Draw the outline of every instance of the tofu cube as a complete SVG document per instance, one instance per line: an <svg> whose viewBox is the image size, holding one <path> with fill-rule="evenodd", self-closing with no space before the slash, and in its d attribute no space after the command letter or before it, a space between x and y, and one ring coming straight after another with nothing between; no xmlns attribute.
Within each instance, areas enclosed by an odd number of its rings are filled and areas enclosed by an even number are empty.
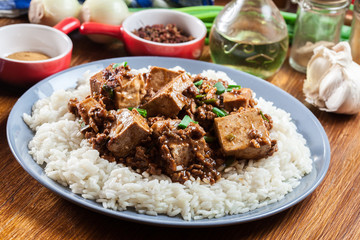
<svg viewBox="0 0 360 240"><path fill-rule="evenodd" d="M150 129L146 121L135 109L131 111L127 109L122 109L117 112L116 120L116 124L112 128L109 135L110 139L107 144L108 150L112 152L115 156L120 157L125 157L134 151L137 145L139 145L141 141L150 135Z"/></svg>
<svg viewBox="0 0 360 240"><path fill-rule="evenodd" d="M223 117L215 118L214 122L216 134L217 134L218 140L225 155L243 159L258 159L272 155L276 148L276 141L271 141L268 130L260 113L260 109L250 109L233 114Z"/></svg>
<svg viewBox="0 0 360 240"><path fill-rule="evenodd" d="M101 89L103 84L105 80L103 79L103 75L101 71L91 77L89 81L90 81L90 90L91 96L99 95L101 93Z"/></svg>
<svg viewBox="0 0 360 240"><path fill-rule="evenodd" d="M186 105L187 101L187 97L182 94L183 91L193 84L192 80L190 78L187 74L182 74L177 77L172 81L167 84L160 90L146 103L140 107L147 110L148 116L155 116L159 114L164 115L167 117L172 117L177 115L182 108Z"/></svg>
<svg viewBox="0 0 360 240"><path fill-rule="evenodd" d="M118 109L131 107L135 107L139 106L142 98L146 93L146 91L144 88L145 82L142 75L140 74L139 74L132 78L121 87L119 87L115 88L114 100L116 108Z"/></svg>
<svg viewBox="0 0 360 240"><path fill-rule="evenodd" d="M81 117L86 124L89 124L90 120L90 110L93 109L99 109L99 110L103 109L102 105L94 99L92 97L88 97L90 98L87 98L77 104L78 112Z"/></svg>
<svg viewBox="0 0 360 240"><path fill-rule="evenodd" d="M236 109L240 109L238 108L243 107L245 108L249 106L249 103L252 98L252 90L248 88L242 88L240 89L234 89L234 90L230 92L226 92L223 94L223 98L224 108L229 111L231 111L235 108Z"/></svg>
<svg viewBox="0 0 360 240"><path fill-rule="evenodd" d="M151 88L154 92L158 91L168 83L175 79L177 77L182 73L170 70L165 68L157 67L152 67L149 72L147 76L146 83L146 88L149 89Z"/></svg>

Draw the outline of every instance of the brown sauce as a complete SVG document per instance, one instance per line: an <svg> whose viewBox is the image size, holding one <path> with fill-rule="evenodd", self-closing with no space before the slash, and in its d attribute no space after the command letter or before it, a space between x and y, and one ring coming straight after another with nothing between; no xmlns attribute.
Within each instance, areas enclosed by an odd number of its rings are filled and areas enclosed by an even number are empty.
<svg viewBox="0 0 360 240"><path fill-rule="evenodd" d="M140 173L145 172L152 175L166 174L175 182L183 183L189 180L201 179L205 183L213 184L221 178L222 170L230 166L235 160L256 159L271 156L277 149L276 140L271 139L269 131L272 127L272 117L255 107L256 103L252 96L252 90L247 88L231 88L230 92L224 90L220 93L220 84L225 89L229 88L228 82L220 79L211 79L198 75L194 77L182 71L176 71L154 66L146 73L133 74L129 65L123 63L110 65L90 78L90 95L81 101L77 99L70 99L68 106L69 110L79 119L82 133L95 150L99 151L100 156L112 162L122 163ZM230 98L224 98L224 94L231 94Z"/></svg>
<svg viewBox="0 0 360 240"><path fill-rule="evenodd" d="M46 60L50 58L49 56L39 52L23 51L21 52L16 52L9 55L6 57L8 58L16 60L27 61L37 61Z"/></svg>

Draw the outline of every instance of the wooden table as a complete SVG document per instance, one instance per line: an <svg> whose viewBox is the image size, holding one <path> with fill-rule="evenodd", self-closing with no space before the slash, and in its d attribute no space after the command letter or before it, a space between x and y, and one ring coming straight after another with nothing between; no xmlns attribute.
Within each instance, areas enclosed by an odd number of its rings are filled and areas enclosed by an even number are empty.
<svg viewBox="0 0 360 240"><path fill-rule="evenodd" d="M6 138L6 124L8 115L13 105L26 89L5 85L0 88L0 184L1 188L0 201L0 239L356 239L360 239L360 164L360 115L348 116L325 113L305 103L302 88L305 75L294 71L286 61L279 72L268 81L283 89L305 104L315 115L324 127L329 139L331 147L331 161L329 171L320 186L307 198L292 208L273 216L253 222L226 227L203 229L180 229L156 227L119 220L90 211L69 202L63 199L44 187L23 170L10 151ZM73 66L97 60L126 55L121 44L101 45L94 43L87 38L76 32L69 35L74 43L74 49L72 61ZM26 18L18 19L0 19L0 26L23 22L27 22ZM200 60L210 61L208 46Z"/></svg>

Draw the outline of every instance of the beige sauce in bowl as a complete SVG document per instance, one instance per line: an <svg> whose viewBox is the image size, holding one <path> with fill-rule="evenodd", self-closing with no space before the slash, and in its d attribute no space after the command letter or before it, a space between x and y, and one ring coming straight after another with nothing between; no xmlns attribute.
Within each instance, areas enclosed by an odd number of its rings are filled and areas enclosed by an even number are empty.
<svg viewBox="0 0 360 240"><path fill-rule="evenodd" d="M48 55L39 52L23 51L21 52L16 52L11 54L7 56L7 58L16 60L27 61L35 61L46 60L50 58Z"/></svg>

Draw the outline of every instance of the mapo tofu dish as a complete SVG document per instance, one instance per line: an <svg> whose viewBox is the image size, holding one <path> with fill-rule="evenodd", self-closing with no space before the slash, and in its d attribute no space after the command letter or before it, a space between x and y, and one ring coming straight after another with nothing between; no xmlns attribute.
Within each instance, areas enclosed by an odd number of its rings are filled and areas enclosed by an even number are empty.
<svg viewBox="0 0 360 240"><path fill-rule="evenodd" d="M158 67L151 67L147 73L133 73L125 62L120 64L112 64L90 78L90 95L83 99L71 99L68 104L69 110L78 117L81 127L81 131L94 149L98 150L101 156L109 161L116 161L134 169L140 173L145 171L153 175L165 174L175 182L183 183L188 180L200 179L204 182L212 184L221 178L222 171L234 162L240 160L265 158L272 155L277 149L276 140L269 137L273 122L271 116L261 111L256 105L251 89L242 87L238 85L229 85L228 81L210 79L200 75L192 76L184 71L176 71Z"/></svg>

